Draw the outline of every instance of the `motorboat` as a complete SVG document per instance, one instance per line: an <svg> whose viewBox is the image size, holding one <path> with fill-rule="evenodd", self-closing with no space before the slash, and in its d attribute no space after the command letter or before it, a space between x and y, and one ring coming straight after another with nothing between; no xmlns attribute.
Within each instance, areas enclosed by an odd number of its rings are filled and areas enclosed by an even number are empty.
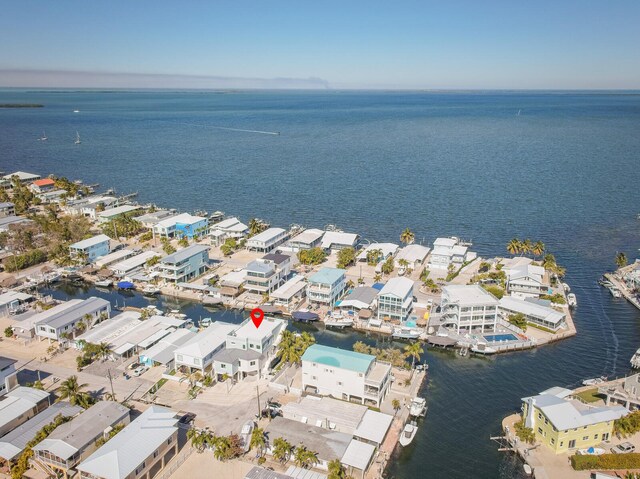
<svg viewBox="0 0 640 479"><path fill-rule="evenodd" d="M148 296L154 296L158 294L160 294L161 290L157 287L152 285L146 285L142 290L143 295Z"/></svg>
<svg viewBox="0 0 640 479"><path fill-rule="evenodd" d="M421 397L414 398L409 406L410 411L410 415L414 417L422 417L426 415L427 407L426 403L426 399Z"/></svg>
<svg viewBox="0 0 640 479"><path fill-rule="evenodd" d="M417 434L418 428L414 423L409 423L405 425L405 426L400 436L399 440L400 444L404 447L408 446L413 440Z"/></svg>
<svg viewBox="0 0 640 479"><path fill-rule="evenodd" d="M569 293L571 290L570 286L566 283L562 283L562 286L565 292L565 293Z"/></svg>
<svg viewBox="0 0 640 479"><path fill-rule="evenodd" d="M199 322L200 326L201 326L205 328L209 327L211 325L212 319L210 318L204 318Z"/></svg>
<svg viewBox="0 0 640 479"><path fill-rule="evenodd" d="M622 296L622 294L620 290L616 287L612 285L608 288L611 294L614 298L621 298Z"/></svg>
<svg viewBox="0 0 640 479"><path fill-rule="evenodd" d="M46 273L44 276L45 282L49 283L53 283L57 282L61 279L61 275L54 271L52 272Z"/></svg>
<svg viewBox="0 0 640 479"><path fill-rule="evenodd" d="M95 281L94 285L98 287L102 287L107 288L111 286L113 284L111 280L105 279L103 280L99 280Z"/></svg>
<svg viewBox="0 0 640 479"><path fill-rule="evenodd" d="M610 287L614 284L605 277L602 277L602 278L598 280L598 282L601 286L609 288Z"/></svg>
<svg viewBox="0 0 640 479"><path fill-rule="evenodd" d="M255 422L249 419L242 427L240 435L243 445L245 453L250 449L251 438L253 430L255 426Z"/></svg>
<svg viewBox="0 0 640 479"><path fill-rule="evenodd" d="M74 144L79 145L77 144L81 144L81 141L80 136L78 132L76 132L76 141L75 139Z"/></svg>
<svg viewBox="0 0 640 479"><path fill-rule="evenodd" d="M421 335L421 331L417 329L408 327L397 327L393 329L392 337L395 339L400 339L415 340L419 339Z"/></svg>
<svg viewBox="0 0 640 479"><path fill-rule="evenodd" d="M525 463L523 465L523 469L526 475L531 476L533 472L533 470L529 464Z"/></svg>
<svg viewBox="0 0 640 479"><path fill-rule="evenodd" d="M567 296L567 302L569 307L572 308L577 307L577 301L576 297L574 293L569 293Z"/></svg>
<svg viewBox="0 0 640 479"><path fill-rule="evenodd" d="M340 312L331 313L326 317L324 322L326 327L332 327L340 329L353 326L353 322L354 322L352 318L346 317Z"/></svg>
<svg viewBox="0 0 640 479"><path fill-rule="evenodd" d="M639 348L632 357L630 361L631 366L636 369L640 368L640 348Z"/></svg>
<svg viewBox="0 0 640 479"><path fill-rule="evenodd" d="M43 133L41 137L38 139L41 141L47 141L48 139L48 137L47 137L45 132L43 130Z"/></svg>
<svg viewBox="0 0 640 479"><path fill-rule="evenodd" d="M595 378L582 380L582 384L585 386L591 386L600 384L606 381L608 377L603 376Z"/></svg>

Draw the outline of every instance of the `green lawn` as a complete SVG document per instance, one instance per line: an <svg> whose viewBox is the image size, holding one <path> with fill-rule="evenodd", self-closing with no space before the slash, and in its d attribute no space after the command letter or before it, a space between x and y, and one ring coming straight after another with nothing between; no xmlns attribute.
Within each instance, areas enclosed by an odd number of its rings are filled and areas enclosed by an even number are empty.
<svg viewBox="0 0 640 479"><path fill-rule="evenodd" d="M596 388L593 388L586 390L579 393L574 396L580 397L583 400L588 403L591 403L596 402L602 399L602 398L598 393L598 389Z"/></svg>

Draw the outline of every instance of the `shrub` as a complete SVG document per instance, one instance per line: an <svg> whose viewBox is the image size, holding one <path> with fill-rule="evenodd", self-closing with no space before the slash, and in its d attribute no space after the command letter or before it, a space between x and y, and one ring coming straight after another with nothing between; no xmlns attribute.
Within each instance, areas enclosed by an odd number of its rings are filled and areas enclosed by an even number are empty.
<svg viewBox="0 0 640 479"><path fill-rule="evenodd" d="M6 329L5 327L4 333L5 337L10 338L13 336L14 332L12 328L13 327L7 327Z"/></svg>
<svg viewBox="0 0 640 479"><path fill-rule="evenodd" d="M549 295L540 295L540 299L547 300L551 301L551 303L556 304L562 304L562 305L566 304L566 301L564 297L561 293L555 293L557 294Z"/></svg>
<svg viewBox="0 0 640 479"><path fill-rule="evenodd" d="M514 428L517 436L519 437L521 441L532 444L535 440L535 434L532 428L525 427L523 420L521 419L520 421L514 424Z"/></svg>
<svg viewBox="0 0 640 479"><path fill-rule="evenodd" d="M634 434L640 430L640 411L635 411L614 421L614 431L618 434L622 435L623 437L627 437Z"/></svg>
<svg viewBox="0 0 640 479"><path fill-rule="evenodd" d="M298 258L301 264L310 265L316 265L320 264L325 261L327 255L322 248L316 247L306 250L302 250L298 252Z"/></svg>
<svg viewBox="0 0 640 479"><path fill-rule="evenodd" d="M6 272L12 272L24 269L29 267L46 261L47 257L45 252L39 249L35 249L19 255L14 255L7 258L3 261Z"/></svg>
<svg viewBox="0 0 640 479"><path fill-rule="evenodd" d="M599 456L585 455L575 455L570 458L572 466L574 470L617 470L640 469L640 453L631 453L629 454L604 454Z"/></svg>
<svg viewBox="0 0 640 479"><path fill-rule="evenodd" d="M505 292L503 289L498 286L492 285L482 285L483 288L487 291L493 295L498 299L500 299L504 296Z"/></svg>

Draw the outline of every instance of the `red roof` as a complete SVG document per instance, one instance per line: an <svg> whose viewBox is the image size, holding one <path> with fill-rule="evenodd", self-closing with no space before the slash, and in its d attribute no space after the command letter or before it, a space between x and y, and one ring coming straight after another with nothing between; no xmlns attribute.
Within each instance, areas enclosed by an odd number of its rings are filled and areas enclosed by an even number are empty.
<svg viewBox="0 0 640 479"><path fill-rule="evenodd" d="M33 184L37 186L46 186L53 185L55 184L54 180L53 180L49 178L45 178L47 179L42 179L34 181Z"/></svg>

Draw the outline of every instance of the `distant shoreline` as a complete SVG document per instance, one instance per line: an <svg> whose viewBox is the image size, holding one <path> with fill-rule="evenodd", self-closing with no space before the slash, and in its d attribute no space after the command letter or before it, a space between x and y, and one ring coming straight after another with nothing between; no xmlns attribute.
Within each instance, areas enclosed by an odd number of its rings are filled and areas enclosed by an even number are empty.
<svg viewBox="0 0 640 479"><path fill-rule="evenodd" d="M13 104L9 103L10 104L0 104L0 109L3 108L41 108L45 106L42 104L31 104L17 103Z"/></svg>

